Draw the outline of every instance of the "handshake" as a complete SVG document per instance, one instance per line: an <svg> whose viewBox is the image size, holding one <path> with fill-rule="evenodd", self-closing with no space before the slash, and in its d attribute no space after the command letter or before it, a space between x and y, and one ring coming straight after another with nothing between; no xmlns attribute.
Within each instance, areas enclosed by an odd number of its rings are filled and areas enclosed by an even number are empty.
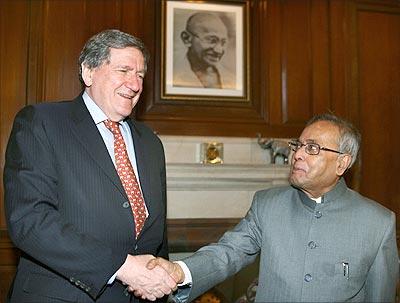
<svg viewBox="0 0 400 303"><path fill-rule="evenodd" d="M116 279L120 280L125 285L127 285L127 290L132 293L137 297L147 300L154 301L157 299L169 294L177 289L177 285L185 280L185 275L181 267L177 264L164 259L160 257L155 258L153 255L140 255L136 256L128 255L125 262L116 273Z"/></svg>

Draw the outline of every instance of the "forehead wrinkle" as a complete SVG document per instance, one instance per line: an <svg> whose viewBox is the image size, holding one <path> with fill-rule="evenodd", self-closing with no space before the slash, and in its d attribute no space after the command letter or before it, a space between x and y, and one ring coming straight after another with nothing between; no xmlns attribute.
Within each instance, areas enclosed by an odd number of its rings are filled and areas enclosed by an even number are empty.
<svg viewBox="0 0 400 303"><path fill-rule="evenodd" d="M225 25L219 17L215 15L208 13L197 13L196 15L191 18L189 23L187 25L187 29L192 32L197 33L219 33L219 34L223 33L224 36L227 36L227 30Z"/></svg>
<svg viewBox="0 0 400 303"><path fill-rule="evenodd" d="M334 124L328 121L319 121L312 124L305 128L302 135L303 135L305 130L307 136L312 136L315 138L309 138L305 139L306 142L310 142L317 143L320 145L325 147L334 145L338 146L340 137L340 131L338 127Z"/></svg>

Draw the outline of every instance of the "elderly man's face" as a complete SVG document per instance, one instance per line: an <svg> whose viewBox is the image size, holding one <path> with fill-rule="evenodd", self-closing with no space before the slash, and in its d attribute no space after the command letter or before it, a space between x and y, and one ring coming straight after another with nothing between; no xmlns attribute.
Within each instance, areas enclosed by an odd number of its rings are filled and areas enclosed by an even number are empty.
<svg viewBox="0 0 400 303"><path fill-rule="evenodd" d="M140 50L133 47L129 47L121 49L110 48L110 58L109 62L105 62L100 66L94 69L90 70L86 66L82 66L82 76L87 87L86 90L90 96L109 118L114 121L120 121L131 114L132 110L138 101L143 87L143 81L145 72L144 57Z"/></svg>
<svg viewBox="0 0 400 303"><path fill-rule="evenodd" d="M305 152L305 148L303 147L293 153L292 161L292 165L289 179L291 184L301 189L310 196L316 198L321 196L333 188L344 171L342 168L343 163L340 158L343 156L333 152L321 150L318 155L310 155ZM300 143L316 143L323 147L337 150L338 146L339 130L337 126L327 121L318 121L305 128L302 133L299 139Z"/></svg>
<svg viewBox="0 0 400 303"><path fill-rule="evenodd" d="M196 57L199 62L202 62L202 64L209 65L213 66L219 62L224 54L227 44L228 35L226 27L222 21L216 20L212 20L206 24L205 22L199 23L193 27L192 32L189 33L192 35L190 50L191 55Z"/></svg>

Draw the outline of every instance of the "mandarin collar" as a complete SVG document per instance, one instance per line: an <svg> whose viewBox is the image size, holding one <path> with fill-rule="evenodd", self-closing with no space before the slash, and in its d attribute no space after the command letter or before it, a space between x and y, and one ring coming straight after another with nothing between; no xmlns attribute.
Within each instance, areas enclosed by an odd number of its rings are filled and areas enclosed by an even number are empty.
<svg viewBox="0 0 400 303"><path fill-rule="evenodd" d="M343 194L344 194L347 189L347 186L345 181L343 177L341 177L335 186L328 192L323 195L322 195L320 204L323 205L330 203L332 201L336 200ZM298 193L300 199L303 204L312 209L315 209L317 203L313 200L308 197L307 194L298 188L295 187Z"/></svg>

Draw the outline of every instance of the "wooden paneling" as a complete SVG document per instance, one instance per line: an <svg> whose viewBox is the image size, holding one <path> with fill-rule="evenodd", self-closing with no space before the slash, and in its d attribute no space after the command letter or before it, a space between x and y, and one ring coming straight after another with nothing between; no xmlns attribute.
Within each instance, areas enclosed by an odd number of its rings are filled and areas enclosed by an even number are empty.
<svg viewBox="0 0 400 303"><path fill-rule="evenodd" d="M168 239L170 252L194 252L203 246L217 241L223 234L226 231L233 228L240 220L236 218L230 219L167 219L168 231Z"/></svg>
<svg viewBox="0 0 400 303"><path fill-rule="evenodd" d="M329 2L329 21L330 33L329 37L330 69L331 88L330 95L331 100L335 100L332 105L332 110L339 115L343 116L347 116L346 92L347 88L346 76L348 73L346 68L350 65L348 62L348 52L349 52L347 43L349 30L348 29L348 19L346 15L347 9L347 5L346 1L338 0L334 0Z"/></svg>
<svg viewBox="0 0 400 303"><path fill-rule="evenodd" d="M311 77L312 110L312 114L317 113L326 112L332 108L331 95L330 55L330 51L329 36L331 32L329 20L329 2L317 0L313 0L311 3L310 29L311 33L311 59L312 73Z"/></svg>
<svg viewBox="0 0 400 303"><path fill-rule="evenodd" d="M42 94L36 96L35 102L47 101L51 100L70 99L76 96L80 90L80 85L77 76L78 71L77 60L81 48L86 38L85 34L86 30L82 30L82 24L87 22L88 28L92 28L99 23L94 21L90 14L84 13L91 10L85 10L86 3L89 6L90 1L81 1L55 0L47 0L43 2L42 21L42 26L38 29L39 33L38 36L42 36L42 51L41 55L42 59L41 73L38 74L39 79L38 83L42 83ZM97 8L99 21L107 22L103 18L101 6ZM112 10L108 6L110 16L114 16Z"/></svg>
<svg viewBox="0 0 400 303"><path fill-rule="evenodd" d="M249 17L249 64L251 96L249 102L210 101L204 102L162 100L160 96L161 48L161 1L147 0L34 0L1 0L0 5L0 167L3 171L5 149L14 116L18 110L27 104L74 97L80 92L77 59L84 42L95 33L106 28L119 28L142 38L152 54L143 95L135 114L138 119L144 121L160 134L220 136L240 136L255 137L258 132L264 137L298 137L306 120L316 113L331 111L348 118L360 128L363 134L362 159L349 174L350 184L363 194L376 200L400 214L400 195L397 173L400 168L400 160L396 155L400 148L397 131L400 127L397 115L400 111L400 1L391 0L225 0L224 3L245 4ZM190 221L169 221L171 247L173 251L197 248L216 237L235 222L194 222ZM14 266L16 253L9 240L1 241L0 288L2 297L10 281ZM0 229L4 240L6 231L3 202L3 187L1 183L0 190Z"/></svg>
<svg viewBox="0 0 400 303"><path fill-rule="evenodd" d="M363 139L362 152L362 165L361 192L390 208L400 215L400 192L399 181L400 159L398 155L400 144L398 133L400 129L400 121L398 117L400 112L400 9L394 10L381 7L361 6L357 8L358 65L359 97L358 108Z"/></svg>
<svg viewBox="0 0 400 303"><path fill-rule="evenodd" d="M18 252L13 246L7 235L7 230L0 230L0 302L5 302L5 298L15 273L15 268L17 264Z"/></svg>
<svg viewBox="0 0 400 303"><path fill-rule="evenodd" d="M282 82L282 93L283 123L293 123L298 122L302 123L312 115L312 97L311 56L310 1L305 1L301 2L288 0L283 8L282 17L282 68L281 72Z"/></svg>
<svg viewBox="0 0 400 303"><path fill-rule="evenodd" d="M17 111L26 104L26 88L27 66L29 23L29 2L21 1L0 1L0 154L0 168L1 173L0 180L0 230L6 227L4 215L3 199L4 195L3 190L3 177L4 157L6 146L14 117Z"/></svg>

